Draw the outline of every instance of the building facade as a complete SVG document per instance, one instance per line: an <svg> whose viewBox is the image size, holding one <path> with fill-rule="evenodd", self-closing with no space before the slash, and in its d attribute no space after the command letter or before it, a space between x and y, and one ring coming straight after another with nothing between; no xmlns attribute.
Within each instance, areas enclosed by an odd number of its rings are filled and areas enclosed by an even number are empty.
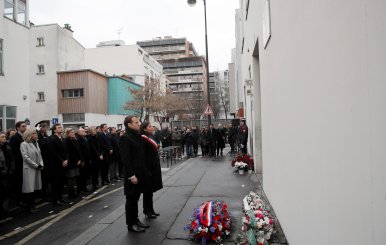
<svg viewBox="0 0 386 245"><path fill-rule="evenodd" d="M155 79L163 81L161 78L163 71L162 65L153 58L145 51L137 45L122 45L122 42L104 42L99 44L97 48L86 49L85 55L86 67L94 70L107 76L118 76L127 75L133 78L134 82L142 86L144 85L146 79ZM166 84L161 84L161 86L166 88Z"/></svg>
<svg viewBox="0 0 386 245"><path fill-rule="evenodd" d="M97 126L106 122L109 126L122 127L124 119L128 114L133 114L134 112L124 109L125 104L132 99L128 90L130 88L139 89L141 86L121 77L108 77L104 75L88 69L83 70L58 72L58 104L59 120L63 123L64 127Z"/></svg>
<svg viewBox="0 0 386 245"><path fill-rule="evenodd" d="M235 75L238 86L243 88L243 99L247 121L250 131L249 151L254 155L257 172L263 175L264 190L275 211L289 243L298 245L345 244L384 244L386 240L386 214L385 197L386 175L386 132L385 128L386 114L384 107L386 95L386 28L385 1L368 1L362 0L346 2L332 1L287 1L241 0L236 20L238 37L236 50Z"/></svg>
<svg viewBox="0 0 386 245"><path fill-rule="evenodd" d="M191 104L191 111L183 116L191 118L199 118L205 108L206 94L206 73L205 60L202 56L198 56L194 48L193 44L189 42L186 38L173 38L169 36L162 38L157 38L152 40L136 42L140 46L160 63L163 67L163 72L170 79L169 87L173 92Z"/></svg>
<svg viewBox="0 0 386 245"><path fill-rule="evenodd" d="M56 24L51 24L47 25L31 26L30 33L30 52L31 56L30 65L30 95L31 125L41 121L47 121L49 124L53 119L58 117L57 79L57 71L63 71L84 69L85 65L84 52L85 50L83 46L73 38L73 32L68 24L63 28Z"/></svg>
<svg viewBox="0 0 386 245"><path fill-rule="evenodd" d="M29 103L31 99L29 95L29 91L30 87L29 82L29 64L30 60L29 39L29 23L28 6L29 4L27 0L2 0L0 3L0 11L3 15L0 18L0 130L5 131L10 128L14 128L17 121L25 120L30 118Z"/></svg>
<svg viewBox="0 0 386 245"><path fill-rule="evenodd" d="M230 105L229 82L229 70L221 71L211 72L209 75L209 83L210 91L211 107L214 113L214 117L218 119L228 119L230 115Z"/></svg>

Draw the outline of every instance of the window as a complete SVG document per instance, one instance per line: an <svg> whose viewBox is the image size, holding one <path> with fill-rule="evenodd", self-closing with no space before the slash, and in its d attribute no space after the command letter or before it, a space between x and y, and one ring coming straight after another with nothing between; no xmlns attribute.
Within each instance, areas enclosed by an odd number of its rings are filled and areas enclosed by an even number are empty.
<svg viewBox="0 0 386 245"><path fill-rule="evenodd" d="M26 0L4 0L4 10L3 15L6 17L23 25L27 25L26 6Z"/></svg>
<svg viewBox="0 0 386 245"><path fill-rule="evenodd" d="M63 123L72 122L84 122L85 120L85 114L83 113L65 113L67 114L63 114Z"/></svg>
<svg viewBox="0 0 386 245"><path fill-rule="evenodd" d="M35 101L40 102L46 101L45 100L45 96L44 92L38 92L37 95L37 100Z"/></svg>
<svg viewBox="0 0 386 245"><path fill-rule="evenodd" d="M4 16L12 20L14 20L14 1L12 0L4 0Z"/></svg>
<svg viewBox="0 0 386 245"><path fill-rule="evenodd" d="M39 65L37 66L38 70L37 75L41 75L45 73L44 69L44 65Z"/></svg>
<svg viewBox="0 0 386 245"><path fill-rule="evenodd" d="M16 119L16 106L10 106L0 105L0 130L2 130L4 131L10 128L14 128L15 127Z"/></svg>
<svg viewBox="0 0 386 245"><path fill-rule="evenodd" d="M17 22L23 25L26 25L26 0L17 0L16 2L17 18Z"/></svg>
<svg viewBox="0 0 386 245"><path fill-rule="evenodd" d="M0 75L3 75L4 74L3 67L3 55L4 57L3 52L3 39L0 39Z"/></svg>
<svg viewBox="0 0 386 245"><path fill-rule="evenodd" d="M42 37L38 37L37 40L37 45L36 46L38 47L45 46L44 43L44 38Z"/></svg>
<svg viewBox="0 0 386 245"><path fill-rule="evenodd" d="M65 98L76 98L83 97L84 95L84 93L83 88L81 89L72 89L62 90L62 97Z"/></svg>

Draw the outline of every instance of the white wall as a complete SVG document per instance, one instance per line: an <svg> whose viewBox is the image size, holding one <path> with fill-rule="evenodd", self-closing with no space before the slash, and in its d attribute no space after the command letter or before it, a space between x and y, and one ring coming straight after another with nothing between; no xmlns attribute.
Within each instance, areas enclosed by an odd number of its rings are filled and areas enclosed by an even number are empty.
<svg viewBox="0 0 386 245"><path fill-rule="evenodd" d="M29 108L29 100L31 99L29 95L29 63L30 59L29 48L29 29L26 27L16 23L0 15L0 38L3 39L4 65L4 76L0 76L0 105L4 105L17 106L17 116L16 121L23 120L30 117ZM3 13L3 1L1 1L0 8L1 13ZM22 99L24 95L26 99Z"/></svg>
<svg viewBox="0 0 386 245"><path fill-rule="evenodd" d="M235 113L237 108L237 104L236 87L237 85L235 79L235 63L230 63L228 64L229 76L229 88L230 106L230 112L228 113Z"/></svg>
<svg viewBox="0 0 386 245"><path fill-rule="evenodd" d="M259 57L253 60L252 53L243 57L243 72L250 64L252 68L252 79L260 82L261 88L254 87L254 92L261 90L262 150L264 188L290 244L302 245L335 244L369 244L380 245L386 242L386 215L386 112L385 108L386 88L386 28L385 1L368 1L362 0L348 1L271 1L271 38L265 50L263 46L261 17L265 0L251 0L248 18L245 28L245 47L253 51L258 39ZM260 120L253 113L252 122Z"/></svg>
<svg viewBox="0 0 386 245"><path fill-rule="evenodd" d="M138 75L135 82L143 86L144 84L145 75L149 75L151 70L156 76L160 77L162 73L162 66L156 61L153 58L149 57L150 63L154 63L154 67L150 66L153 64L147 64L144 60L144 56L148 54L144 50L136 45L125 45L127 46L103 47L86 49L86 67L99 72L103 74L107 73L107 75L115 75L119 76L124 74L127 75Z"/></svg>
<svg viewBox="0 0 386 245"><path fill-rule="evenodd" d="M31 90L30 90L31 125L42 120L50 120L58 115L57 81L57 72L60 71L75 70L84 69L85 65L84 58L84 47L74 39L71 32L62 28L56 24L48 24L50 25L33 26L30 30L30 40L31 60L30 64ZM45 68L45 75L37 75L37 64L43 64ZM45 92L45 102L37 102L37 92ZM44 37L44 47L37 47L37 37Z"/></svg>

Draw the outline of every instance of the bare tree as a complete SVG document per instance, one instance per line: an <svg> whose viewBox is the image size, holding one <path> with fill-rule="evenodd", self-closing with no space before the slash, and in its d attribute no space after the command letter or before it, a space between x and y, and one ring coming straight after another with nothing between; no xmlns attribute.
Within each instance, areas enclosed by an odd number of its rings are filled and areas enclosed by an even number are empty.
<svg viewBox="0 0 386 245"><path fill-rule="evenodd" d="M189 110L189 104L184 100L180 97L176 95L170 90L168 89L164 95L160 97L158 102L156 105L156 113L158 121L161 127L163 122L170 118L174 119L176 115L177 115L186 111Z"/></svg>
<svg viewBox="0 0 386 245"><path fill-rule="evenodd" d="M140 114L141 119L148 120L150 115L155 112L158 102L164 93L160 87L160 81L157 79L145 79L145 85L139 89L133 89L129 88L129 91L133 97L133 100L126 102L125 109L134 111Z"/></svg>

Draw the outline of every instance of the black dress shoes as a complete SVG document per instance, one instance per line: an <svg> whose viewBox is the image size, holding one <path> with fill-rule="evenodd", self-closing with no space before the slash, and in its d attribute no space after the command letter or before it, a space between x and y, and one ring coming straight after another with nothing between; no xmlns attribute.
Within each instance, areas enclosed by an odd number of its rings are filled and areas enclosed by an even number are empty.
<svg viewBox="0 0 386 245"><path fill-rule="evenodd" d="M157 216L151 212L144 212L144 215L147 216L145 217L149 219L153 219L157 218Z"/></svg>
<svg viewBox="0 0 386 245"><path fill-rule="evenodd" d="M128 231L135 232L145 232L145 229L137 224L132 224L134 225L128 225L127 227Z"/></svg>
<svg viewBox="0 0 386 245"><path fill-rule="evenodd" d="M70 201L66 199L60 199L59 201L63 203L70 203Z"/></svg>
<svg viewBox="0 0 386 245"><path fill-rule="evenodd" d="M151 213L156 216L160 216L160 214L155 212L154 209Z"/></svg>
<svg viewBox="0 0 386 245"><path fill-rule="evenodd" d="M58 201L54 201L53 204L56 205L63 205L64 203L59 200Z"/></svg>
<svg viewBox="0 0 386 245"><path fill-rule="evenodd" d="M145 224L138 220L136 224L137 225L140 227L145 228L149 228L150 226L146 224Z"/></svg>

